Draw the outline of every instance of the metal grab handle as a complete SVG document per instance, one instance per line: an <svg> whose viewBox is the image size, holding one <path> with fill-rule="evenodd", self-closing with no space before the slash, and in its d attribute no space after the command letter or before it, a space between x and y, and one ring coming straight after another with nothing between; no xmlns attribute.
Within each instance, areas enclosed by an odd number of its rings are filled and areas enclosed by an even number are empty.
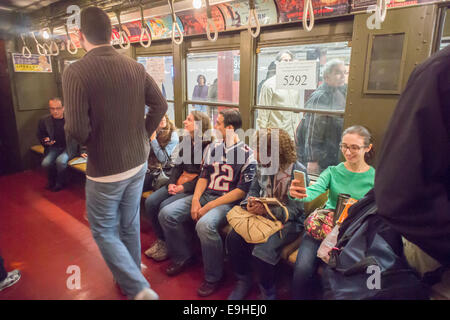
<svg viewBox="0 0 450 320"><path fill-rule="evenodd" d="M183 41L184 37L180 27L179 27L178 23L176 19L175 10L174 12L173 1L175 0L168 0L168 3L171 11L172 17L172 40L176 45L180 45ZM180 40L176 40L175 33L176 29L178 30L180 36Z"/></svg>
<svg viewBox="0 0 450 320"><path fill-rule="evenodd" d="M45 49L47 57L48 56L54 55L53 54L52 49L50 44L44 43L43 46Z"/></svg>
<svg viewBox="0 0 450 320"><path fill-rule="evenodd" d="M217 41L218 37L218 32L216 26L213 21L212 19L208 18L207 21L206 29L207 35L208 40L213 42ZM214 37L211 37L211 34L210 27L212 25L214 33Z"/></svg>
<svg viewBox="0 0 450 320"><path fill-rule="evenodd" d="M130 42L128 36L125 31L123 31L120 18L120 11L115 11L115 14L117 18L119 25L119 45L122 49L126 49L130 48L131 43ZM124 44L126 40L126 45L124 45Z"/></svg>
<svg viewBox="0 0 450 320"><path fill-rule="evenodd" d="M25 39L24 38L24 34L20 34L20 36L22 40L23 44L22 51L22 56L24 56L26 58L31 58L31 52L27 46L26 45ZM26 55L25 52L28 52Z"/></svg>
<svg viewBox="0 0 450 320"><path fill-rule="evenodd" d="M149 29L145 22L144 17L143 10L143 6L141 5L140 4L141 22L141 29L140 42L141 46L145 47L146 48L150 47L152 41L151 32L149 32ZM146 45L143 40L144 35L147 35L148 42Z"/></svg>
<svg viewBox="0 0 450 320"><path fill-rule="evenodd" d="M65 29L67 37L67 41L66 45L67 51L73 55L75 55L77 53L78 49L75 45L73 41L72 41L68 31L67 25L65 23ZM74 49L73 52L70 47L72 45Z"/></svg>
<svg viewBox="0 0 450 320"><path fill-rule="evenodd" d="M49 27L49 28L51 40L49 48L49 49L51 53L49 54L55 56L59 55L59 48L54 39L53 32L53 26ZM52 47L56 47L56 49L57 50L53 51Z"/></svg>
<svg viewBox="0 0 450 320"><path fill-rule="evenodd" d="M140 42L141 45L146 48L150 47L152 41L150 33L147 29L145 27L141 29ZM149 43L145 44L143 39L144 37L144 35L146 35Z"/></svg>
<svg viewBox="0 0 450 320"><path fill-rule="evenodd" d="M248 25L247 27L249 32L253 38L257 38L259 36L260 32L260 25L259 20L257 16L255 6L255 2L254 0L250 0L249 3L250 11L248 19ZM252 31L252 27L251 23L252 17L255 21L255 22L256 31L254 32Z"/></svg>
<svg viewBox="0 0 450 320"><path fill-rule="evenodd" d="M211 8L210 7L209 0L205 0L206 6L207 16L207 20L206 31L207 37L209 41L213 42L217 41L218 37L218 32L215 24L212 18ZM211 31L210 27L212 24L214 35L214 37L211 37Z"/></svg>
<svg viewBox="0 0 450 320"><path fill-rule="evenodd" d="M35 40L36 45L38 53L40 54L38 55L47 55L47 52L44 46L39 43L36 38L34 32L31 32L32 35L34 40Z"/></svg>
<svg viewBox="0 0 450 320"><path fill-rule="evenodd" d="M315 19L314 15L314 11L312 3L312 0L304 0L304 5L303 18L302 22L304 30L305 30L308 32L309 32L313 29L314 25L314 21ZM307 14L309 10L310 16L310 21L308 25L307 18Z"/></svg>
<svg viewBox="0 0 450 320"><path fill-rule="evenodd" d="M376 13L377 18L380 22L384 22L386 17L387 11L387 0L377 0L377 6L375 11Z"/></svg>
<svg viewBox="0 0 450 320"><path fill-rule="evenodd" d="M122 49L126 49L130 48L130 44L131 45L128 37L125 31L121 30L123 31L119 31L119 45ZM126 45L123 44L126 42Z"/></svg>
<svg viewBox="0 0 450 320"><path fill-rule="evenodd" d="M50 44L50 51L52 52L51 55L55 56L59 55L59 48L55 40L52 40ZM53 53L53 51L52 47L55 47L56 48L55 52L57 53Z"/></svg>

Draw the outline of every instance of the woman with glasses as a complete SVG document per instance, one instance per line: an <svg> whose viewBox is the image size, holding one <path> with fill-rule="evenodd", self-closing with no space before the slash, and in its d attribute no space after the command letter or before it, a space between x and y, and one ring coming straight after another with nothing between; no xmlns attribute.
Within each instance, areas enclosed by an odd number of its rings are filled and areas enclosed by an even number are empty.
<svg viewBox="0 0 450 320"><path fill-rule="evenodd" d="M335 166L330 166L322 172L317 181L312 185L304 188L299 185L300 182L294 179L291 184L290 191L290 196L302 202L308 202L313 200L328 190L328 199L325 205L325 209L335 210L337 202L338 194L343 193L348 194L354 199L358 200L364 196L374 185L375 169L367 163L374 156L374 150L371 141L371 136L368 130L362 126L356 125L346 129L343 133L340 145L340 149L345 159L345 161ZM294 268L293 287L293 298L301 300L314 298L314 292L313 288L317 289L319 283L315 277L316 271L319 265L320 261L317 257L317 251L321 242L305 232L299 248L296 263Z"/></svg>

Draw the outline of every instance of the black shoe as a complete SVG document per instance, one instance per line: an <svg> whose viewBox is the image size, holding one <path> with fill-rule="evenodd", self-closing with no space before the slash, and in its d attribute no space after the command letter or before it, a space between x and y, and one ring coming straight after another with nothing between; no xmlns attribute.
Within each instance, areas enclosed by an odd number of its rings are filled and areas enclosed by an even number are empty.
<svg viewBox="0 0 450 320"><path fill-rule="evenodd" d="M216 292L220 287L223 281L219 280L219 281L213 283L206 281L204 281L198 289L197 292L198 295L202 297L206 297Z"/></svg>
<svg viewBox="0 0 450 320"><path fill-rule="evenodd" d="M55 182L51 182L49 181L46 185L45 189L50 190L52 190L55 186Z"/></svg>
<svg viewBox="0 0 450 320"><path fill-rule="evenodd" d="M59 184L56 184L52 189L51 187L51 191L56 192L57 192L63 189L63 186Z"/></svg>
<svg viewBox="0 0 450 320"><path fill-rule="evenodd" d="M185 270L194 263L194 259L192 258L190 258L185 261L181 263L171 263L167 269L166 270L166 274L170 276L174 276L179 274Z"/></svg>

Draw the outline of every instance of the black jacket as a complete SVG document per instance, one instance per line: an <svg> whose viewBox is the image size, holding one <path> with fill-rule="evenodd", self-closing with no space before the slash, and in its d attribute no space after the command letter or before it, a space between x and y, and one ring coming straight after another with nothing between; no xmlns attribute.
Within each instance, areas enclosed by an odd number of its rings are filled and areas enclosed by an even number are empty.
<svg viewBox="0 0 450 320"><path fill-rule="evenodd" d="M443 264L450 263L450 46L431 57L414 70L392 116L381 151L380 161L377 167L375 181L376 202L381 216L396 230L431 256Z"/></svg>
<svg viewBox="0 0 450 320"><path fill-rule="evenodd" d="M47 154L50 148L44 144L43 139L47 137L54 141L54 124L51 115L47 115L39 120L37 135L39 141L44 147L44 154ZM78 143L74 139L70 137L66 134L66 150L70 159L76 156L81 152Z"/></svg>

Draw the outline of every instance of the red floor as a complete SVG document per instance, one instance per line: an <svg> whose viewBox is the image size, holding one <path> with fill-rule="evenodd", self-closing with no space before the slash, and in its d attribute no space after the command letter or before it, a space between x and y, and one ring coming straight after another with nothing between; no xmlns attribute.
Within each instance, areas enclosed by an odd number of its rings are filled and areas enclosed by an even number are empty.
<svg viewBox="0 0 450 320"><path fill-rule="evenodd" d="M0 300L30 299L81 299L85 300L110 299L125 299L113 283L112 275L102 258L90 231L88 223L84 218L85 207L84 196L84 186L82 182L73 183L68 188L57 193L45 190L46 176L42 171L27 171L19 174L0 177L0 251L7 269L20 268L22 275L21 280L15 285L0 292ZM170 261L158 263L142 255L143 272L154 290L159 294L161 299L175 300L204 299L197 296L196 291L203 278L201 262L184 273L172 278L165 275L164 271ZM68 290L66 282L71 275L65 272L70 265L79 266L81 275L81 289ZM207 299L226 299L233 286L233 276L228 267L227 277L223 287ZM141 236L142 250L146 249L155 238L150 228L143 220L141 227L142 231ZM259 294L255 288L249 298L255 300ZM281 297L287 295L287 291L282 288Z"/></svg>

